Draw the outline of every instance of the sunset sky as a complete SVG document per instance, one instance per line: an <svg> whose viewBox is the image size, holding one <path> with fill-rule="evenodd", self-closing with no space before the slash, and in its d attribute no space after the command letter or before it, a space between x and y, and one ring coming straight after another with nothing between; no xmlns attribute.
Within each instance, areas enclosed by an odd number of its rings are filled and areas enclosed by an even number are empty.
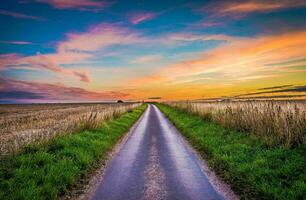
<svg viewBox="0 0 306 200"><path fill-rule="evenodd" d="M145 0L114 0L97 1L91 0L1 0L0 9L0 103L59 102L126 100L158 99L167 100L203 99L227 96L279 96L306 95L306 0L204 1L165 0L161 1Z"/></svg>

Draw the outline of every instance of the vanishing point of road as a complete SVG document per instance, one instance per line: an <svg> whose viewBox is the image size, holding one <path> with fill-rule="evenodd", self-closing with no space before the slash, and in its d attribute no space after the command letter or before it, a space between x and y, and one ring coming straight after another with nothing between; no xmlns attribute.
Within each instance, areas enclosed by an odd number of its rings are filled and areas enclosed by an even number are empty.
<svg viewBox="0 0 306 200"><path fill-rule="evenodd" d="M198 157L188 148L177 130L165 117L155 105L149 105L147 109L139 121L132 130L128 138L120 148L118 152L108 164L102 179L98 185L92 199L97 200L134 200L149 199L156 200L162 199L179 200L201 200L224 199L214 188L201 168Z"/></svg>

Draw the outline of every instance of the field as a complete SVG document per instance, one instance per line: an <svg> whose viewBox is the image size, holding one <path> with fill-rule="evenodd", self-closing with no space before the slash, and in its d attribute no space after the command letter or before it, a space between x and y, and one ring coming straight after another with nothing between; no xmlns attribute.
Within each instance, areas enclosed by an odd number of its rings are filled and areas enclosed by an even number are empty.
<svg viewBox="0 0 306 200"><path fill-rule="evenodd" d="M169 102L168 105L183 110L187 112L196 114L208 121L214 122L223 126L223 127L255 135L262 138L271 145L282 145L288 147L296 146L305 143L306 137L306 101L232 101L230 102Z"/></svg>
<svg viewBox="0 0 306 200"><path fill-rule="evenodd" d="M242 117L246 117L250 121L252 116L254 121L250 126L255 125L259 123L258 127L273 126L278 124L273 121L266 121L266 124L260 125L264 122L256 119L262 120L263 114L256 117L252 110L243 110L251 116L247 116L242 111L242 104L244 109L249 108L255 105L248 103L176 103L170 103L178 107L174 107L163 104L158 104L159 108L181 132L185 137L207 162L210 167L227 183L228 183L240 199L273 199L288 200L305 199L306 193L306 144L299 140L299 142L289 148L281 144L271 144L265 137L263 130L261 134L238 131L240 124L234 123L234 119L238 120ZM282 115L271 119L276 120L284 114L293 113L291 110L284 111L279 111ZM225 128L226 124L221 123L226 119L231 120L229 126L232 128ZM206 109L210 110L199 115L194 113L195 111L200 112ZM275 134L270 139L279 137L277 132L272 132ZM218 108L220 112L210 114L213 110ZM289 102L277 104L285 107ZM264 108L272 104L260 104ZM239 112L240 116L233 114L233 112ZM293 130L286 131L294 131L294 126L290 126ZM265 120L270 120L269 115ZM281 135L284 130L279 130ZM305 124L301 124L304 128L305 132ZM286 138L284 138L284 143L286 144ZM231 114L233 118L230 118Z"/></svg>
<svg viewBox="0 0 306 200"><path fill-rule="evenodd" d="M139 103L105 104L95 104L85 103L83 104L79 103L77 104L41 104L7 105L0 105L0 155L16 152L21 147L28 144L39 143L47 141L54 137L56 135L62 135L82 130L96 128L104 121L115 117L140 105Z"/></svg>
<svg viewBox="0 0 306 200"><path fill-rule="evenodd" d="M107 158L109 152L120 138L124 135L140 116L145 109L145 104L139 107L121 115L111 120L107 120L102 126L91 130L85 130L72 134L61 137L56 137L50 142L39 145L34 145L28 146L14 155L0 157L0 199L56 199L63 195L74 185L81 181L84 185L84 176L96 167L100 167Z"/></svg>
<svg viewBox="0 0 306 200"><path fill-rule="evenodd" d="M306 101L214 101L208 102L190 101L154 103L175 126L191 145L202 157L222 181L230 186L231 190L242 199L303 199L306 195ZM104 165L109 153L147 108L147 104L135 103L77 103L75 104L44 104L0 105L0 140L1 144L0 167L0 199L67 199L75 187L87 186L92 172ZM135 141L140 141L139 136L146 133L166 135L163 122L159 120L151 104L148 109L151 113L142 118L142 125L138 125L142 131L133 133L138 134ZM160 155L166 156L166 151L156 155L143 151L136 152L128 148L127 152L134 152L134 156L147 155L144 161ZM148 141L143 140L140 144L155 144L149 141L152 137L146 137ZM167 140L159 144L167 145L178 142ZM162 145L157 151L169 148ZM153 166L161 167L157 161ZM148 145L144 145L147 149L153 149ZM178 162L170 163L165 166L170 166ZM85 192L80 188L80 193Z"/></svg>

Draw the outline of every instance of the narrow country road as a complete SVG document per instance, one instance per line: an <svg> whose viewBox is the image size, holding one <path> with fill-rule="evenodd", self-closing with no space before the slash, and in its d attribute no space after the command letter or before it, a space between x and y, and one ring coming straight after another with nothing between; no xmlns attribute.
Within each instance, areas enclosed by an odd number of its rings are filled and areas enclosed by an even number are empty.
<svg viewBox="0 0 306 200"><path fill-rule="evenodd" d="M109 200L128 200L149 199L156 200L160 199L191 200L199 200L224 199L221 195L216 192L201 169L198 159L194 153L187 148L176 128L168 121L157 107L153 105L149 105L139 122L133 130L119 151L109 163L106 169L102 180L97 187L92 199Z"/></svg>

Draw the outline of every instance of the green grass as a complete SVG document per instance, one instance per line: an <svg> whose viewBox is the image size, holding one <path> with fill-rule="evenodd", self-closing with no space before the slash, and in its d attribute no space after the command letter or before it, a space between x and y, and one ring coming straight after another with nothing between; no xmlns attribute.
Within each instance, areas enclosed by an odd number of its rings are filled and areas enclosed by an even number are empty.
<svg viewBox="0 0 306 200"><path fill-rule="evenodd" d="M269 145L260 139L246 133L242 133L226 129L214 123L205 121L198 116L183 112L162 104L156 104L161 110L175 125L181 132L208 162L209 166L226 182L230 185L235 192L243 199L282 199L286 200L293 199L306 199L306 144L291 149L283 147Z"/></svg>
<svg viewBox="0 0 306 200"><path fill-rule="evenodd" d="M23 149L19 154L9 157L1 158L0 162L0 199L29 199L33 200L44 199L55 199L59 196L64 194L68 190L70 186L74 184L78 178L82 176L97 162L105 159L107 154L115 144L129 129L137 120L141 116L147 105L142 105L140 107L122 115L116 119L108 121L104 125L97 129L89 131L85 131L61 137L56 138L48 144L37 146L29 146Z"/></svg>

